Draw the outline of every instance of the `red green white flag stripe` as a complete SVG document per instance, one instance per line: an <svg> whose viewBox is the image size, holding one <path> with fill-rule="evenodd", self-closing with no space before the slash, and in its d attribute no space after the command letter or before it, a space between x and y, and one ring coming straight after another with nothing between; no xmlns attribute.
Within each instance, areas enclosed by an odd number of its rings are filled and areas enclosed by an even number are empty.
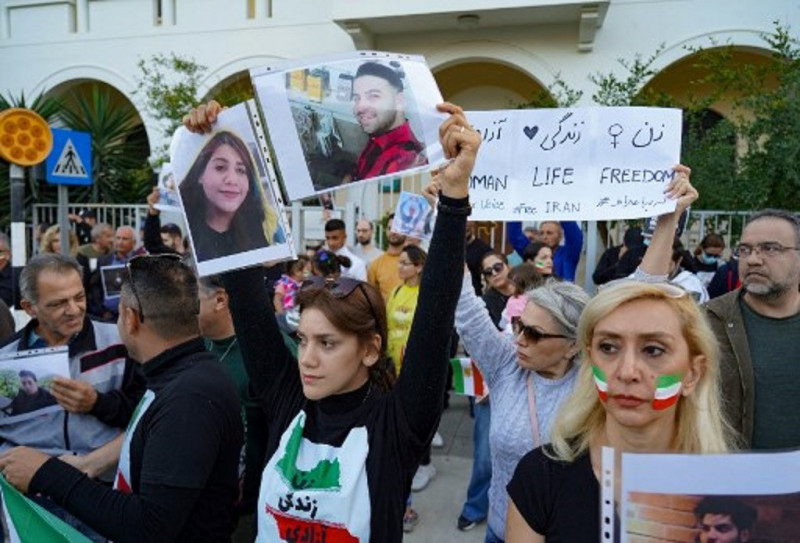
<svg viewBox="0 0 800 543"><path fill-rule="evenodd" d="M4 477L0 476L0 492L2 496L3 510L9 534L9 540L13 543L90 543L89 539L45 509L27 498L10 485Z"/></svg>
<svg viewBox="0 0 800 543"><path fill-rule="evenodd" d="M452 358L451 364L453 371L453 385L456 393L470 396L481 397L488 393L488 389L485 384L482 376L476 364L469 358Z"/></svg>
<svg viewBox="0 0 800 543"><path fill-rule="evenodd" d="M605 374L597 365L592 365L591 367L597 391L601 401L607 401L607 390L608 392L607 379Z"/></svg>
<svg viewBox="0 0 800 543"><path fill-rule="evenodd" d="M652 403L654 409L661 410L665 409L675 404L680 396L682 384L680 373L670 375L662 375L656 378L656 389L654 399Z"/></svg>

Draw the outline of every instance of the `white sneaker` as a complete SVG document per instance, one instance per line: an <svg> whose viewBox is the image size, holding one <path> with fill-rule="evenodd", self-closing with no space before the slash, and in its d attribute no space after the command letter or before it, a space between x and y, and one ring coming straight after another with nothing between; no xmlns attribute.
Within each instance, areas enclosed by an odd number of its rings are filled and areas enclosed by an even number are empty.
<svg viewBox="0 0 800 543"><path fill-rule="evenodd" d="M412 480L411 490L417 492L422 490L436 477L436 468L431 464L427 465L420 465Z"/></svg>
<svg viewBox="0 0 800 543"><path fill-rule="evenodd" d="M437 431L434 436L430 445L434 448L441 448L445 445L444 444L443 438L439 432Z"/></svg>

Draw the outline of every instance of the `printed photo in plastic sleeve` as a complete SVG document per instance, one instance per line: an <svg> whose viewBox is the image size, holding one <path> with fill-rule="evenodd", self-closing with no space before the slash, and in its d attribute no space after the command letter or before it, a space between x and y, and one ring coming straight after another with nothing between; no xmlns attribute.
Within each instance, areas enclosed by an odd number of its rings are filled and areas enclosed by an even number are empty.
<svg viewBox="0 0 800 543"><path fill-rule="evenodd" d="M424 196L404 191L400 195L392 223L391 231L427 242L431 239L435 222L435 216L434 209L427 201Z"/></svg>
<svg viewBox="0 0 800 543"><path fill-rule="evenodd" d="M263 113L282 179L290 201L366 181L394 176L399 173L428 169L444 161L444 154L438 140L438 127L446 116L436 111L435 105L442 102L441 94L423 57L390 53L358 51L311 60L286 62L251 70L251 78Z"/></svg>
<svg viewBox="0 0 800 543"><path fill-rule="evenodd" d="M699 542L746 542L797 543L800 539L800 459L800 450L713 455L665 454L622 454L621 541L669 541L690 543Z"/></svg>
<svg viewBox="0 0 800 543"><path fill-rule="evenodd" d="M51 383L56 376L70 378L67 347L14 352L0 356L0 425L6 425L44 416L52 416L63 410L49 390Z"/></svg>
<svg viewBox="0 0 800 543"><path fill-rule="evenodd" d="M154 207L161 211L181 211L180 198L178 194L178 185L175 179L171 163L164 163L161 168L158 179L159 200Z"/></svg>
<svg viewBox="0 0 800 543"><path fill-rule="evenodd" d="M221 112L211 134L193 134L181 127L176 132L171 147L171 162L193 251L199 275L204 276L259 264L267 261L286 260L294 257L294 250L288 238L289 227L277 184L270 179L258 144L259 139L251 123L252 116L245 102Z"/></svg>

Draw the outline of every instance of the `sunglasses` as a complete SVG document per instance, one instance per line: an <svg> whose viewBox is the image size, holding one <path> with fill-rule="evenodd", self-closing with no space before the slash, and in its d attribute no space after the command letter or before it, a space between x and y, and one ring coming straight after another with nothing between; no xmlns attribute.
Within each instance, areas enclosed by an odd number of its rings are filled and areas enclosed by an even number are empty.
<svg viewBox="0 0 800 543"><path fill-rule="evenodd" d="M356 289L360 290L369 307L371 314L375 321L376 325L380 322L377 313L362 281L350 278L342 277L335 279L312 275L301 284L300 290L317 289L327 289L333 297L337 299L344 299L350 296Z"/></svg>
<svg viewBox="0 0 800 543"><path fill-rule="evenodd" d="M126 263L126 268L130 287L138 308L138 314L139 322L143 323L145 319L144 309L136 287L135 276L136 271L146 272L158 268L165 269L172 267L176 264L181 265L181 256L174 253L164 253L155 255L139 255L132 258Z"/></svg>
<svg viewBox="0 0 800 543"><path fill-rule="evenodd" d="M554 338L571 339L570 336L559 334L550 334L541 332L535 328L522 323L521 318L517 316L511 319L512 329L516 338L522 333L527 341L535 344L544 339Z"/></svg>
<svg viewBox="0 0 800 543"><path fill-rule="evenodd" d="M483 276L488 279L494 275L499 273L505 268L505 264L501 262L497 262L491 266L484 269L482 271Z"/></svg>

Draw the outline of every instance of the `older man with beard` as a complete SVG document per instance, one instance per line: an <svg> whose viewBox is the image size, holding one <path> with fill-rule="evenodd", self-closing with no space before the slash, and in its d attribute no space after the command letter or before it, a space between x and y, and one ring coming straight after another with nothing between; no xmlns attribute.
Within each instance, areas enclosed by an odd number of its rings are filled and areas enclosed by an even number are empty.
<svg viewBox="0 0 800 543"><path fill-rule="evenodd" d="M797 367L797 354L800 349L800 218L784 210L767 209L753 215L746 224L740 241L734 252L737 256L742 287L710 301L707 306L709 320L721 347L722 389L725 393L725 405L727 420L741 433L746 449L778 449L800 447L800 413L796 394L800 387L800 372Z"/></svg>
<svg viewBox="0 0 800 543"><path fill-rule="evenodd" d="M393 292L402 282L398 274L398 261L403 248L406 244L406 236L391 231L394 212L389 217L387 224L388 234L388 248L384 253L372 261L368 269L368 281L374 286L379 289L385 301L389 299Z"/></svg>

